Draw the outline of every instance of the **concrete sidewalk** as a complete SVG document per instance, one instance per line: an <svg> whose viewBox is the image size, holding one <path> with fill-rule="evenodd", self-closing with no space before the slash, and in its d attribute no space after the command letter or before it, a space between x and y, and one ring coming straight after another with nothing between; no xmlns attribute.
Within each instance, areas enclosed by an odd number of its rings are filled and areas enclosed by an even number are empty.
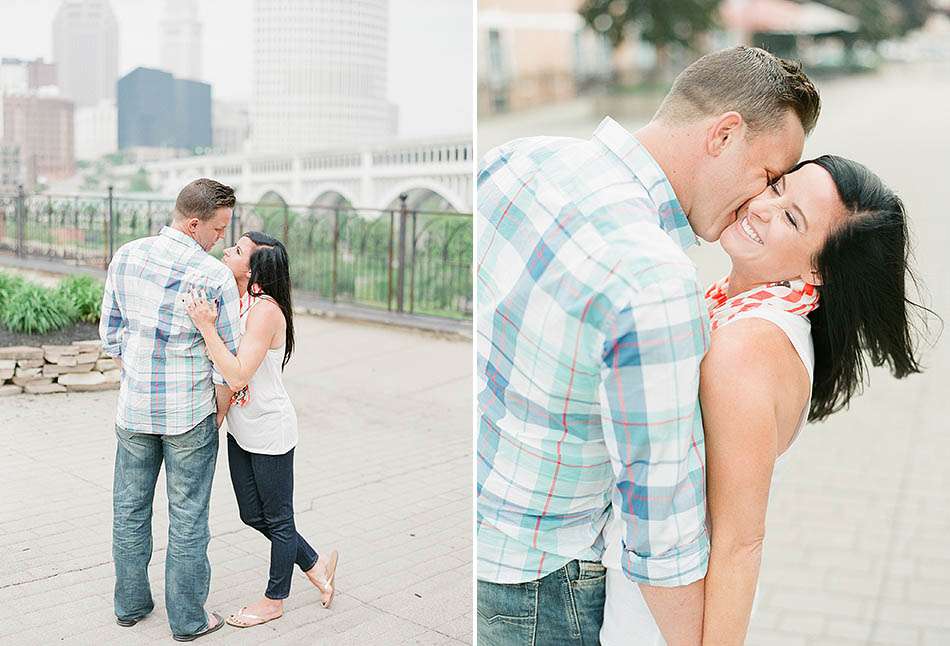
<svg viewBox="0 0 950 646"><path fill-rule="evenodd" d="M472 642L471 487L471 344L417 332L301 316L296 319L298 349L287 370L286 382L300 418L300 441L296 454L296 524L317 550L340 549L339 594L330 610L319 607L319 595L300 572L295 573L291 596L282 619L249 630L227 627L197 643L284 644L455 644ZM163 589L167 515L164 475L158 481L153 525L154 551L150 572L156 611L133 628L118 628L112 612L111 493L115 445L113 426L116 392L7 397L0 404L0 644L133 644L172 643L165 613ZM211 503L211 594L206 608L227 615L262 594L267 582L269 543L240 522L228 474L225 448L220 449Z"/></svg>

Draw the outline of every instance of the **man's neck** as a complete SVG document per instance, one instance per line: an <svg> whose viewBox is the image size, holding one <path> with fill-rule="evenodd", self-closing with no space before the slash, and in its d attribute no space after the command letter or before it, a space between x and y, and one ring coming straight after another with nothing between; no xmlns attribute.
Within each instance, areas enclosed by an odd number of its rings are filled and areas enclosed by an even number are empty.
<svg viewBox="0 0 950 646"><path fill-rule="evenodd" d="M192 239L195 240L194 236L188 231L185 224L174 217L169 227L178 231Z"/></svg>
<svg viewBox="0 0 950 646"><path fill-rule="evenodd" d="M688 219L691 210L693 197L692 180L695 175L698 160L690 151L697 149L696 138L698 134L695 128L673 127L654 120L635 132L634 136L656 161L668 179L679 202Z"/></svg>

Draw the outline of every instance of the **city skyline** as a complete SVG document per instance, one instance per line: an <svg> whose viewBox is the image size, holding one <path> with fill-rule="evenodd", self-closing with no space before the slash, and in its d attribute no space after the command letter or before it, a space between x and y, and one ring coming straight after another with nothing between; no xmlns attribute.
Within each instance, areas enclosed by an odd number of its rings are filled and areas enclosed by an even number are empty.
<svg viewBox="0 0 950 646"><path fill-rule="evenodd" d="M464 0L389 0L388 99L399 107L399 138L413 138L471 132L473 88L471 39L472 6ZM197 3L203 43L202 54L203 80L213 85L215 100L250 102L252 97L253 49L252 0L203 0ZM0 0L0 56L28 59L41 57L48 61L52 59L52 20L63 0ZM160 25L166 3L141 0L110 0L119 25L119 77L140 66L161 69Z"/></svg>

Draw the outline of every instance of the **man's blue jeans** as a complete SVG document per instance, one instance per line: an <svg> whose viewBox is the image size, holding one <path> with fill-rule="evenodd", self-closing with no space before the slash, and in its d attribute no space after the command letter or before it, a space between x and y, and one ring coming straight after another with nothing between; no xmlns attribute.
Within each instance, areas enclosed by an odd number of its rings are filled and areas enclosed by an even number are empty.
<svg viewBox="0 0 950 646"><path fill-rule="evenodd" d="M116 577L114 600L115 615L121 619L135 619L148 614L154 607L149 584L147 569L152 553L152 508L156 482L163 460L165 464L169 517L168 542L165 567L165 600L170 627L174 635L188 635L202 631L208 626L204 606L209 592L210 572L207 550L210 537L208 524L209 502L218 446L218 431L215 424L215 415L211 414L194 428L183 434L171 436L135 433L116 427L117 444L113 496L113 555Z"/></svg>
<svg viewBox="0 0 950 646"><path fill-rule="evenodd" d="M540 579L518 584L499 584L479 580L477 584L477 646L554 646L562 644L593 646L599 644L599 634L603 620L605 597L605 570L601 563L575 560Z"/></svg>

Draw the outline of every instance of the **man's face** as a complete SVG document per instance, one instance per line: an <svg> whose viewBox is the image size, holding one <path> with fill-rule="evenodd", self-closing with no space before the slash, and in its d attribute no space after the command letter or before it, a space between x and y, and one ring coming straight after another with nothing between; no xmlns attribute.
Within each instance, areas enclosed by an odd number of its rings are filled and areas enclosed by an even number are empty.
<svg viewBox="0 0 950 646"><path fill-rule="evenodd" d="M186 226L189 234L206 252L211 250L219 240L224 238L232 216L232 208L222 207L215 210L211 218L203 221L198 218L190 218L186 220Z"/></svg>
<svg viewBox="0 0 950 646"><path fill-rule="evenodd" d="M697 235L710 242L717 241L724 229L735 222L737 210L748 201L763 192L769 184L790 169L801 157L805 137L803 127L794 112L788 111L781 126L750 135L744 123L718 148L711 153L707 150L707 156L696 179L696 189L689 215L690 224Z"/></svg>

